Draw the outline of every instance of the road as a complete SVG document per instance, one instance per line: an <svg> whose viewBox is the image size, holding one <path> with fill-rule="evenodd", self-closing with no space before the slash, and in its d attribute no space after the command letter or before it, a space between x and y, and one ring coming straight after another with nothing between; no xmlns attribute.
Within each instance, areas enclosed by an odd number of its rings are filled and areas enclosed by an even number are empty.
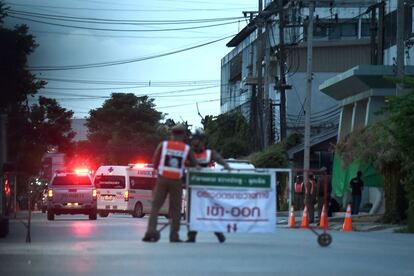
<svg viewBox="0 0 414 276"><path fill-rule="evenodd" d="M334 231L332 244L326 248L318 246L315 235L308 230L290 229L279 226L273 234L229 234L225 243L219 244L212 233L199 233L196 244L180 243L169 243L167 229L163 231L161 240L156 244L140 242L147 224L147 218L135 219L126 215L112 215L107 218L100 218L96 221L89 221L86 216L58 216L55 221L47 221L45 214L35 213L32 221L31 244L25 244L25 226L17 220L11 221L11 234L5 239L0 240L0 275L130 275L277 275L352 275L414 275L414 235L385 232L357 232L345 233ZM180 234L183 239L186 233L183 226Z"/></svg>

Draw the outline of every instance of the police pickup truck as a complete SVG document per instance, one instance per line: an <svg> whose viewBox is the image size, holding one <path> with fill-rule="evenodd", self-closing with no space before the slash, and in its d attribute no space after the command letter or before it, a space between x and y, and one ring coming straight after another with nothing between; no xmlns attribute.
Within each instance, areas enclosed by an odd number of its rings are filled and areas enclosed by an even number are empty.
<svg viewBox="0 0 414 276"><path fill-rule="evenodd" d="M66 214L83 214L88 215L90 220L96 220L97 216L97 194L92 182L92 178L87 170L77 170L71 171L57 172L53 177L48 187L47 197L47 220L54 220L55 215Z"/></svg>

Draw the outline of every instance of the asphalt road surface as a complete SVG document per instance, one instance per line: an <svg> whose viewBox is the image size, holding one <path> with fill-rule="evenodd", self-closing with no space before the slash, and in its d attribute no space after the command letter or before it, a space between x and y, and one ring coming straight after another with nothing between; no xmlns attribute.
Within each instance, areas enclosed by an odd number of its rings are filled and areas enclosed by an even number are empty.
<svg viewBox="0 0 414 276"><path fill-rule="evenodd" d="M0 240L0 276L19 275L202 275L360 275L414 275L414 235L393 233L389 231L377 232L359 232L343 233L335 231L330 233L333 238L332 244L324 249L317 244L317 237L310 230L290 229L275 226L275 233L265 234L228 234L226 242L220 245L212 233L199 233L196 244L182 243L168 243L168 228L163 231L161 239L158 243L145 243L141 242L147 223L147 218L137 219L127 215L111 215L107 218L100 218L96 221L89 221L86 216L75 216L67 215L57 216L55 221L47 221L45 214L35 213L32 222L31 237L32 243L25 243L26 233L25 226L18 220L11 221L11 233L7 238ZM183 240L186 235L186 229L182 226L180 235ZM159 222L167 222L164 218Z"/></svg>

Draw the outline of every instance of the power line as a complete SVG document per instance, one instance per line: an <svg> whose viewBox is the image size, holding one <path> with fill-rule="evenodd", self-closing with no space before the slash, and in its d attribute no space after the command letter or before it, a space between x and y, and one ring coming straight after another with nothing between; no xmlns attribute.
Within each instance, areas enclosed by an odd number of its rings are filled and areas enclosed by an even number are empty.
<svg viewBox="0 0 414 276"><path fill-rule="evenodd" d="M178 90L168 91L159 92L153 93L139 93L137 94L133 93L137 96L143 96L154 97L152 96L161 97L165 97L165 95L172 96L184 96L195 95L199 95L201 94L196 94L176 95L170 95L173 94L179 94L183 93L209 89L219 87L216 85L212 86L200 87L195 88ZM45 91L40 91L39 94L43 94L60 95L65 96L84 97L86 98L101 97L97 95L87 94L66 93L65 92ZM114 93L116 92L111 92Z"/></svg>
<svg viewBox="0 0 414 276"><path fill-rule="evenodd" d="M27 69L34 71L54 71L67 70L84 69L104 67L119 65L133 63L153 59L183 52L198 48L212 44L229 38L235 36L233 35L229 36L208 42L189 47L169 52L155 55L151 56L136 58L123 60L103 62L86 64L77 65L57 66L36 66L30 67Z"/></svg>
<svg viewBox="0 0 414 276"><path fill-rule="evenodd" d="M217 80L190 80L168 81L154 81L150 80L146 81L141 81L119 80L102 80L80 79L71 79L55 77L40 77L39 80L58 82L74 83L87 84L110 85L140 85L140 87L170 87L175 86L179 87L186 86L197 86L218 84L221 81Z"/></svg>
<svg viewBox="0 0 414 276"><path fill-rule="evenodd" d="M220 38L217 36L144 36L122 35L107 34L85 33L72 33L68 32L50 31L38 30L34 29L30 29L31 34L32 33L39 34L51 34L76 36L97 37L118 38L139 39L215 39Z"/></svg>
<svg viewBox="0 0 414 276"><path fill-rule="evenodd" d="M126 12L130 13L135 12L177 12L200 11L229 11L238 10L236 11L253 9L253 7L239 8L178 8L156 9L135 9L103 8L94 8L82 7L60 6L39 5L33 4L23 4L8 2L6 2L7 5L23 7L32 8L40 8L69 10L86 11L92 11L115 12ZM119 3L115 4L119 6Z"/></svg>
<svg viewBox="0 0 414 276"><path fill-rule="evenodd" d="M215 22L229 21L240 20L245 18L243 17L235 17L213 18L192 19L158 20L138 20L116 19L103 18L85 17L81 17L58 15L54 15L43 13L38 13L22 11L15 10L11 9L12 10L8 10L8 14L12 14L20 16L26 16L43 19L47 19L68 22L88 23L99 24L110 24L115 25L119 24L124 25L162 25L185 24L195 24Z"/></svg>
<svg viewBox="0 0 414 276"><path fill-rule="evenodd" d="M92 30L100 31L117 32L158 32L177 31L190 30L208 28L221 26L239 23L239 21L234 21L207 25L187 27L178 28L156 29L118 29L100 28L81 26L56 23L49 22L25 17L12 15L8 15L8 17L23 20L49 25L62 27L79 29Z"/></svg>

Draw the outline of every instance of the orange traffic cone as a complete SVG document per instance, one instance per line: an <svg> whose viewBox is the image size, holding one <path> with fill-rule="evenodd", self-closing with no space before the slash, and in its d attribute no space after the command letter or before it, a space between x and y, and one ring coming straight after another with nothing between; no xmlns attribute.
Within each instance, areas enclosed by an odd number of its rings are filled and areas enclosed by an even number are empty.
<svg viewBox="0 0 414 276"><path fill-rule="evenodd" d="M305 205L302 217L301 228L309 228L308 212L307 207L306 205Z"/></svg>
<svg viewBox="0 0 414 276"><path fill-rule="evenodd" d="M347 232L349 232L353 230L352 226L351 209L351 204L348 204L344 221L342 229L342 231Z"/></svg>
<svg viewBox="0 0 414 276"><path fill-rule="evenodd" d="M296 228L295 216L294 212L294 208L292 205L291 207L288 223L288 227L291 228Z"/></svg>
<svg viewBox="0 0 414 276"><path fill-rule="evenodd" d="M322 229L328 229L328 218L325 206L325 205L324 203L322 210L321 215L319 228Z"/></svg>

